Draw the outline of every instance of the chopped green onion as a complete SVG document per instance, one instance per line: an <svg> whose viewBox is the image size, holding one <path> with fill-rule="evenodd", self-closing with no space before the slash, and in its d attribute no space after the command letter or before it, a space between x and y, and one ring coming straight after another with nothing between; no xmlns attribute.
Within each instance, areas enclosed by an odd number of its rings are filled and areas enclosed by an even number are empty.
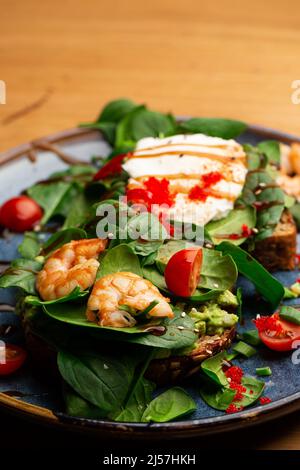
<svg viewBox="0 0 300 470"><path fill-rule="evenodd" d="M252 329L254 330L249 330L244 332L242 335L242 339L247 343L253 346L257 346L261 344L262 342L256 329Z"/></svg>
<svg viewBox="0 0 300 470"><path fill-rule="evenodd" d="M234 345L232 349L236 352L248 358L249 358L256 354L257 351L251 346L242 341L240 341L235 345Z"/></svg>
<svg viewBox="0 0 300 470"><path fill-rule="evenodd" d="M124 304L125 305L119 305L119 310L122 310L134 315L135 313L135 309L133 309L133 308L129 306Z"/></svg>
<svg viewBox="0 0 300 470"><path fill-rule="evenodd" d="M284 320L295 324L300 325L300 310L297 309L290 306L282 306L279 313L280 317Z"/></svg>
<svg viewBox="0 0 300 470"><path fill-rule="evenodd" d="M157 304L158 306L159 301L157 300L153 300L143 311L139 312L139 315L147 315Z"/></svg>
<svg viewBox="0 0 300 470"><path fill-rule="evenodd" d="M238 353L236 352L234 353L227 353L226 356L226 360L228 361L232 361L234 359L238 356Z"/></svg>
<svg viewBox="0 0 300 470"><path fill-rule="evenodd" d="M270 367L263 367L259 368L256 368L256 374L259 376L268 376L272 375L272 371Z"/></svg>

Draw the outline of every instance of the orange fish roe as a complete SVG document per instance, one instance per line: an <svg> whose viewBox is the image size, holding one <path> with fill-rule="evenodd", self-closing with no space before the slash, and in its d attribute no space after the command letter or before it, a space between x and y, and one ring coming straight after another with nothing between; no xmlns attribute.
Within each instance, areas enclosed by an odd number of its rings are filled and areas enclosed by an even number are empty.
<svg viewBox="0 0 300 470"><path fill-rule="evenodd" d="M226 410L225 410L227 414L232 414L243 410L243 407L241 406L239 407L232 403L231 403Z"/></svg>
<svg viewBox="0 0 300 470"><path fill-rule="evenodd" d="M260 404L264 405L265 404L271 403L273 401L268 397L261 397L259 398Z"/></svg>

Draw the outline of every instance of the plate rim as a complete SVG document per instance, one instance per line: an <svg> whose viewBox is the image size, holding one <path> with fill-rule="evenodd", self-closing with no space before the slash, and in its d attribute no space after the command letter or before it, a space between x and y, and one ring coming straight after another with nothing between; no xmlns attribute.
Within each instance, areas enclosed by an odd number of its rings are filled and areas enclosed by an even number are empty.
<svg viewBox="0 0 300 470"><path fill-rule="evenodd" d="M124 437L133 436L139 438L179 438L213 434L255 425L275 419L300 409L300 391L266 405L262 405L250 410L244 410L235 414L190 420L185 420L166 423L136 423L126 422L122 423L110 421L75 417L40 406L32 404L0 392L0 403L1 407L19 415L21 414L25 417L49 424L62 426L76 430L98 432L104 431L113 436ZM103 141L102 132L92 129L75 127L67 130L55 132L43 137L18 145L0 153L0 166L8 164L20 158L30 158L29 152L36 148L36 144L43 142L54 144L80 138L90 138L97 135ZM268 139L276 139L284 143L300 142L300 137L268 127L249 124L245 132L249 132ZM186 120L188 116L180 116L179 119Z"/></svg>

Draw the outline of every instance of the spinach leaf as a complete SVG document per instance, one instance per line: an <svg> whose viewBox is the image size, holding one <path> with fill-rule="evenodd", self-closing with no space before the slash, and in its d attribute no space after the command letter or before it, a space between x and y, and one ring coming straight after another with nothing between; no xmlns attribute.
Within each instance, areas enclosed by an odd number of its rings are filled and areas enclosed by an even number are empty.
<svg viewBox="0 0 300 470"><path fill-rule="evenodd" d="M228 242L223 242L215 248L220 251L225 255L230 255L233 259L237 267L238 271L251 281L256 287L263 297L271 306L274 311L277 308L284 295L284 288L280 282L276 279L257 261L248 253L236 246Z"/></svg>
<svg viewBox="0 0 300 470"><path fill-rule="evenodd" d="M179 130L184 132L193 133L200 133L212 136L220 137L225 139L229 139L237 137L245 131L247 126L244 122L226 119L216 118L193 118L186 121L181 122L179 126Z"/></svg>
<svg viewBox="0 0 300 470"><path fill-rule="evenodd" d="M36 296L27 296L25 299L25 303L36 306L51 305L59 303L71 302L71 301L79 299L87 296L89 292L87 291L83 291L77 286L71 293L63 297L58 298L53 300L43 301Z"/></svg>
<svg viewBox="0 0 300 470"><path fill-rule="evenodd" d="M99 326L98 324L88 321L85 314L86 308L85 304L53 302L55 303L43 303L43 308L46 314L54 319L64 323L81 327L88 327L99 338L103 338L103 340L116 341L124 341L137 344L162 348L175 349L191 345L196 341L197 336L194 330L194 321L188 316L181 318L180 314L175 312L175 317L172 319L159 320L155 319L146 323L129 327L120 328ZM158 333L158 336L151 333Z"/></svg>
<svg viewBox="0 0 300 470"><path fill-rule="evenodd" d="M229 386L228 380L222 368L223 366L223 361L226 360L226 352L224 351L219 353L212 357L205 360L201 364L201 368L204 373L214 381L217 385L227 387L225 386Z"/></svg>
<svg viewBox="0 0 300 470"><path fill-rule="evenodd" d="M73 183L58 181L60 182L56 182L47 184L37 184L33 186L27 190L27 194L32 198L44 209L44 213L41 222L43 224L47 223L53 216L57 215L61 215L65 216L67 211L66 206L70 207L74 201L74 188Z"/></svg>
<svg viewBox="0 0 300 470"><path fill-rule="evenodd" d="M66 411L70 416L79 417L90 419L101 419L105 417L107 413L102 410L97 406L90 403L73 390L69 386L65 386L63 391L63 395L66 407Z"/></svg>
<svg viewBox="0 0 300 470"><path fill-rule="evenodd" d="M265 387L265 383L264 382L249 376L244 376L241 381L242 385L246 388L246 390L243 394L243 399L238 402L239 406L246 407L251 405L256 402L263 392Z"/></svg>
<svg viewBox="0 0 300 470"><path fill-rule="evenodd" d="M177 349L190 346L195 343L197 339L197 335L194 330L194 321L187 314L183 319L181 316L181 312L175 310L175 315L173 319L165 319L164 322L159 325L160 328L165 328L165 332L158 336L156 334L128 335L126 339L129 342L158 348L173 349ZM150 326L149 328L145 327L144 331L153 332L159 328Z"/></svg>
<svg viewBox="0 0 300 470"><path fill-rule="evenodd" d="M167 230L159 221L157 217L153 214L146 212L144 212L129 219L127 226L125 230L127 231L129 238L135 240L139 238L143 240L149 241L158 240L165 240L168 236Z"/></svg>
<svg viewBox="0 0 300 470"><path fill-rule="evenodd" d="M106 413L112 412L118 409L123 402L125 398L132 380L137 361L130 356L123 353L121 359L111 354L107 355L93 352L80 351L80 356L64 351L59 351L58 356L58 368L64 380L82 397L89 402L98 407Z"/></svg>
<svg viewBox="0 0 300 470"><path fill-rule="evenodd" d="M225 411L232 402L235 396L236 391L229 388L221 388L211 383L206 383L200 387L200 395L203 400L211 407L218 410ZM239 402L236 406L240 406Z"/></svg>
<svg viewBox="0 0 300 470"><path fill-rule="evenodd" d="M110 101L102 110L96 121L97 122L111 122L116 124L120 121L131 111L136 107L136 104L132 101L128 99L121 98L116 100Z"/></svg>
<svg viewBox="0 0 300 470"><path fill-rule="evenodd" d="M218 220L209 222L206 226L206 230L210 237L213 243L216 245L227 239L229 235L234 234L241 234L242 230L242 226L245 225L252 230L256 225L256 210L252 207L249 206L241 209L235 209L230 212L225 218ZM231 240L231 243L238 245L242 244L248 237L243 237L235 240Z"/></svg>
<svg viewBox="0 0 300 470"><path fill-rule="evenodd" d="M244 144L243 147L247 157L247 167L249 171L265 168L268 162L266 155L260 150L256 147L253 146L249 144Z"/></svg>
<svg viewBox="0 0 300 470"><path fill-rule="evenodd" d="M155 388L154 384L144 378L142 378L139 382L132 395L128 401L124 409L113 417L114 421L123 422L141 422L142 417L144 412L152 399L152 394Z"/></svg>
<svg viewBox="0 0 300 470"><path fill-rule="evenodd" d="M232 288L236 281L238 273L236 265L231 256L227 255L220 256L218 251L211 249L203 248L203 258L199 286L201 288L212 290L227 290Z"/></svg>
<svg viewBox="0 0 300 470"><path fill-rule="evenodd" d="M173 117L161 113L147 110L145 106L138 106L126 115L120 122L117 127L116 134L116 138L115 147L134 147L137 141L145 137L158 137L171 135L175 133L175 127Z"/></svg>
<svg viewBox="0 0 300 470"><path fill-rule="evenodd" d="M62 229L75 228L80 226L87 222L91 216L93 212L91 206L91 205L84 192L79 192L76 198L76 203L71 206L66 217L64 224Z"/></svg>
<svg viewBox="0 0 300 470"><path fill-rule="evenodd" d="M151 402L146 409L142 417L142 422L167 422L177 418L193 412L197 409L197 405L190 395L183 389L178 387L174 387L164 392L154 399Z"/></svg>
<svg viewBox="0 0 300 470"><path fill-rule="evenodd" d="M237 269L234 262L230 256L220 256L219 252L212 249L202 248L203 256L200 280L198 287L199 289L218 290L224 290L231 289L235 283L237 278ZM156 262L158 269L163 273L166 265L173 254L181 250L195 245L188 244L181 240L176 241L169 241L166 243L159 249ZM167 288L163 277L152 268L145 267L144 271L144 275L162 290L167 291ZM195 300L201 296L208 293L196 291L191 298Z"/></svg>
<svg viewBox="0 0 300 470"><path fill-rule="evenodd" d="M97 275L97 279L98 279L106 275L124 271L131 272L140 276L143 276L138 257L129 246L125 244L122 244L117 246L106 252L106 253L102 259Z"/></svg>
<svg viewBox="0 0 300 470"><path fill-rule="evenodd" d="M51 180L60 179L70 182L76 181L77 182L86 182L91 179L91 175L95 174L97 170L94 166L85 164L76 164L72 165L65 170L59 171L52 173L47 181Z"/></svg>
<svg viewBox="0 0 300 470"><path fill-rule="evenodd" d="M296 203L290 210L296 223L298 230L300 229L300 203Z"/></svg>
<svg viewBox="0 0 300 470"><path fill-rule="evenodd" d="M20 254L23 258L32 259L34 259L39 254L41 246L37 233L33 232L25 232L24 237L24 238L21 244L19 245L18 250Z"/></svg>
<svg viewBox="0 0 300 470"><path fill-rule="evenodd" d="M268 237L272 235L276 226L279 222L283 211L284 210L285 200L284 192L277 185L267 171L263 170L256 170L248 172L242 194L237 203L255 207L257 208L257 217L256 226L259 231L255 238L257 241Z"/></svg>
<svg viewBox="0 0 300 470"><path fill-rule="evenodd" d="M16 287L20 288L29 294L36 294L35 281L36 273L42 269L42 264L37 261L26 259L19 258L13 261L10 266L0 277L0 288Z"/></svg>
<svg viewBox="0 0 300 470"><path fill-rule="evenodd" d="M52 235L43 246L42 253L46 256L52 252L59 248L63 245L73 240L79 240L87 238L87 234L83 229L75 228L69 228L67 229L61 230Z"/></svg>
<svg viewBox="0 0 300 470"><path fill-rule="evenodd" d="M262 152L266 155L269 164L279 165L280 163L280 145L278 141L270 140L266 141L264 141L259 143L257 146L258 150Z"/></svg>

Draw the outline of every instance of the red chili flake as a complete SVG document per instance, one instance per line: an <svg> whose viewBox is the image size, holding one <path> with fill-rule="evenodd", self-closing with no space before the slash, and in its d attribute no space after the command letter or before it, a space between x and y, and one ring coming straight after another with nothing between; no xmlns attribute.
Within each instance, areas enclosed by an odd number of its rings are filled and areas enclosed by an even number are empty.
<svg viewBox="0 0 300 470"><path fill-rule="evenodd" d="M244 396L244 394L247 390L244 386L239 383L233 382L234 381L230 382L230 387L231 389L236 391L236 395L235 395L233 400L234 402L242 400Z"/></svg>
<svg viewBox="0 0 300 470"><path fill-rule="evenodd" d="M268 397L261 397L259 398L260 404L264 405L265 404L271 403L273 401Z"/></svg>
<svg viewBox="0 0 300 470"><path fill-rule="evenodd" d="M203 188L207 188L217 183L223 178L221 173L217 172L212 172L205 174L201 177L203 184Z"/></svg>
<svg viewBox="0 0 300 470"><path fill-rule="evenodd" d="M241 235L237 234L230 234L229 233L228 238L232 240L237 240L241 238Z"/></svg>
<svg viewBox="0 0 300 470"><path fill-rule="evenodd" d="M198 200L204 202L205 202L208 196L208 193L202 188L198 185L197 185L192 188L191 189L189 193L189 199L194 200Z"/></svg>
<svg viewBox="0 0 300 470"><path fill-rule="evenodd" d="M154 177L150 177L147 181L145 181L144 185L148 191L152 192L152 204L165 204L169 206L173 205L174 199L170 193L169 188L169 184L170 184L168 180L164 178L162 179L158 179Z"/></svg>
<svg viewBox="0 0 300 470"><path fill-rule="evenodd" d="M244 374L242 369L240 367L236 366L232 366L226 370L225 373L226 377L230 379L235 383L237 384L241 384L241 380Z"/></svg>
<svg viewBox="0 0 300 470"><path fill-rule="evenodd" d="M253 320L253 322L260 333L261 332L267 332L265 333L271 332L275 334L275 336L279 336L283 334L285 331L279 321L279 314L275 314L271 316L263 316Z"/></svg>
<svg viewBox="0 0 300 470"><path fill-rule="evenodd" d="M225 413L232 414L243 410L243 407L237 407L235 404L231 403L225 411L227 412Z"/></svg>
<svg viewBox="0 0 300 470"><path fill-rule="evenodd" d="M241 231L242 237L248 238L249 237L253 234L253 230L249 228L246 224L244 224L242 225L242 229Z"/></svg>
<svg viewBox="0 0 300 470"><path fill-rule="evenodd" d="M95 181L109 177L114 175L119 174L122 172L122 164L125 157L129 155L130 154L121 154L114 157L105 164L94 176L93 180Z"/></svg>

